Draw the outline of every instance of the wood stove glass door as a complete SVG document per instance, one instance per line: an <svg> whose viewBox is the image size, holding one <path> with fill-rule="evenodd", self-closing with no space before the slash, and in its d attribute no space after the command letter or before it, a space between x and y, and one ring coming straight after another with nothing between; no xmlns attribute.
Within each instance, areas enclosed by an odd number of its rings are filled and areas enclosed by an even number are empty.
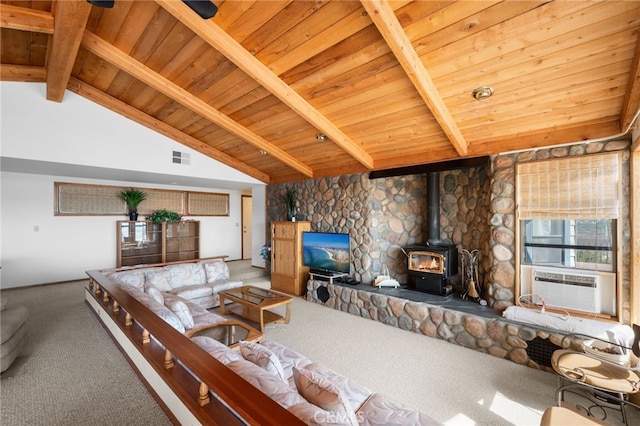
<svg viewBox="0 0 640 426"><path fill-rule="evenodd" d="M441 254L425 251L415 251L409 253L409 269L413 271L437 274L444 274L444 258Z"/></svg>

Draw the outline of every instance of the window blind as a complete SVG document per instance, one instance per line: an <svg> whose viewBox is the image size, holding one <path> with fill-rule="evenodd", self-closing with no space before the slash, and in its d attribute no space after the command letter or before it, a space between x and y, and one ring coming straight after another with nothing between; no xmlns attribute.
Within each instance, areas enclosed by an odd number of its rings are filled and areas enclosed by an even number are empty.
<svg viewBox="0 0 640 426"><path fill-rule="evenodd" d="M617 219L619 214L619 174L620 154L616 152L610 153L571 157L518 164L516 168L517 190L517 209L520 220L539 219L557 220L562 219Z"/></svg>
<svg viewBox="0 0 640 426"><path fill-rule="evenodd" d="M203 193L199 193L189 192L187 198L187 209L189 215L201 215L224 216L229 216L229 194Z"/></svg>
<svg viewBox="0 0 640 426"><path fill-rule="evenodd" d="M140 205L137 212L142 215L149 215L154 211L163 209L180 213L180 214L184 214L185 210L184 205L184 193L180 191L145 189L143 190L147 195L147 197Z"/></svg>
<svg viewBox="0 0 640 426"><path fill-rule="evenodd" d="M59 216L102 215L127 215L126 204L119 197L120 192L128 187L95 185L75 183L55 182L54 187L55 200L54 215ZM229 216L229 194L197 192L146 188L138 188L144 191L147 197L138 207L138 213L143 216L150 215L153 211L163 209L176 212L181 215L216 216Z"/></svg>

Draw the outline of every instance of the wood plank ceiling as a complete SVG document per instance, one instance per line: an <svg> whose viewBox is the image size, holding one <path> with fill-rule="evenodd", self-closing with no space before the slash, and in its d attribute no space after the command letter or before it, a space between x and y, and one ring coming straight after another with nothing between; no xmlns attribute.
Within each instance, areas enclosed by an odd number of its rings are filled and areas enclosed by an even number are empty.
<svg viewBox="0 0 640 426"><path fill-rule="evenodd" d="M116 0L113 8L99 8L81 0L58 1L1 1L0 10L2 31L0 77L5 81L47 82L47 99L63 103L65 90L75 92L266 183L402 167L610 136L626 132L640 105L640 1L360 1L213 1L220 9L215 17L205 21L179 0L136 1ZM479 86L493 86L494 96L478 101L471 94ZM316 140L319 133L328 136L326 141Z"/></svg>

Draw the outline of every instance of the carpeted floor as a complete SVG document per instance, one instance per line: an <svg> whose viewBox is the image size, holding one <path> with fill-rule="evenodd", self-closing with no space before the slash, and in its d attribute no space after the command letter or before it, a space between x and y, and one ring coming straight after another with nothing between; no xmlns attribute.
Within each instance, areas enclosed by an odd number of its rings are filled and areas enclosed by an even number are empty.
<svg viewBox="0 0 640 426"><path fill-rule="evenodd" d="M2 298L8 298L9 305L24 305L29 310L27 355L16 359L9 369L2 373L0 384L0 424L9 426L56 425L171 425L168 419L131 368L119 350L84 302L84 287L88 281L73 282L2 291Z"/></svg>
<svg viewBox="0 0 640 426"><path fill-rule="evenodd" d="M462 347L321 306L301 299L294 299L292 307L292 320L290 324L274 324L267 327L264 337L289 345L315 361L347 376L374 391L383 393L408 406L419 410L448 425L538 425L543 411L554 403L554 393L557 383L553 374L533 369ZM303 316L305 321L296 321Z"/></svg>
<svg viewBox="0 0 640 426"><path fill-rule="evenodd" d="M554 397L557 381L553 374L536 370L436 339L430 338L318 305L299 298L293 298L291 324L268 324L264 338L280 341L303 353L313 360L347 376L374 391L381 392L406 405L424 412L447 425L538 425L543 411L555 403ZM9 298L9 304L24 305L29 311L28 331L30 338L27 355L18 359L0 378L0 425L86 425L90 424L155 425L171 424L83 300L86 281L74 282L2 291L2 298ZM620 424L615 418L609 418L610 424Z"/></svg>
<svg viewBox="0 0 640 426"><path fill-rule="evenodd" d="M286 344L317 362L345 375L374 391L383 393L410 407L421 411L448 425L539 425L543 411L556 403L555 396L558 380L555 374L530 368L441 340L428 337L295 298L292 304L291 324L272 324L267 326L264 337ZM568 407L584 414L592 404L578 395L567 395ZM607 409L604 425L623 425L619 410ZM630 424L640 424L640 412L629 407ZM595 407L592 414L602 419L602 412Z"/></svg>

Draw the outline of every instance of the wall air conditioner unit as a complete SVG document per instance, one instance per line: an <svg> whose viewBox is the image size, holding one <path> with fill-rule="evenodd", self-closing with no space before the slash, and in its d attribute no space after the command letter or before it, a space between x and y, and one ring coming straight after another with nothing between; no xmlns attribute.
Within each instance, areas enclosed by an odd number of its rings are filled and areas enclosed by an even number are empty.
<svg viewBox="0 0 640 426"><path fill-rule="evenodd" d="M599 278L597 274L578 273L572 270L545 268L532 268L532 292L541 296L549 307L556 307L583 311L601 313L601 300Z"/></svg>

